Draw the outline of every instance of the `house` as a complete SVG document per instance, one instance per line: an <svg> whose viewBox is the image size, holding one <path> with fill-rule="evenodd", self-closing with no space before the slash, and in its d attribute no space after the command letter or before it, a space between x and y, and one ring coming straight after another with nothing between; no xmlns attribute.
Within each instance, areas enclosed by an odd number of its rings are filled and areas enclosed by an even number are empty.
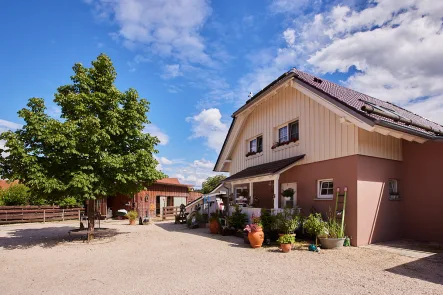
<svg viewBox="0 0 443 295"><path fill-rule="evenodd" d="M120 195L114 197L108 198L107 205L114 213L119 209L134 210L138 211L139 216L162 216L162 208L166 206L173 206L177 207L183 204L187 204L188 202L200 197L199 193L193 191L192 185L185 184L181 184L177 178L165 178L160 180L159 180L139 193L132 197Z"/></svg>
<svg viewBox="0 0 443 295"><path fill-rule="evenodd" d="M315 210L327 214L330 208L334 210L337 190L347 189L346 222L346 234L352 238L351 243L356 246L382 241L404 238L426 241L443 242L443 194L439 184L443 174L443 127L405 109L308 74L297 69L292 69L278 78L250 99L232 115L233 120L214 168L218 172L229 172L230 176L223 181L234 201L242 203L248 202L256 207L275 209L298 206L306 215ZM288 201L280 195L286 188L294 188L295 195L292 201Z"/></svg>

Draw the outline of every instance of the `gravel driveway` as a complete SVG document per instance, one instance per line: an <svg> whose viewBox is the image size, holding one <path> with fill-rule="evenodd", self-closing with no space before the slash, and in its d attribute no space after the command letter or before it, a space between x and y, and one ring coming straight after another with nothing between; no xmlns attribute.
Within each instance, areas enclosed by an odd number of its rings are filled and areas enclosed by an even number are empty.
<svg viewBox="0 0 443 295"><path fill-rule="evenodd" d="M0 294L235 294L431 294L443 294L443 265L439 260L415 259L388 252L362 248L345 248L341 250L324 250L319 253L297 250L287 254L280 253L276 247L252 249L243 244L243 239L210 235L207 229L188 230L182 225L169 223L141 226L128 226L125 221L109 221L101 224L106 227L117 229L118 235L90 244L74 241L59 242L68 239L67 231L78 224L71 222L0 226Z"/></svg>

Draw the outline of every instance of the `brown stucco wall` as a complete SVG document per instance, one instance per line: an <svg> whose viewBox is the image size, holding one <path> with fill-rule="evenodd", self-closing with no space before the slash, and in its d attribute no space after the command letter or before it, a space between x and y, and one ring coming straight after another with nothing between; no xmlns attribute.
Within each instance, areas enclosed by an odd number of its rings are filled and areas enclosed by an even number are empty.
<svg viewBox="0 0 443 295"><path fill-rule="evenodd" d="M417 240L443 243L443 142L428 142L421 144L403 141L403 165L402 169L403 173L402 180L400 183L400 193L403 210L402 214L403 232L404 237Z"/></svg>
<svg viewBox="0 0 443 295"><path fill-rule="evenodd" d="M397 179L400 183L402 182L401 171L402 162L366 156L358 156L357 185L357 193L358 197L357 208L357 225L358 229L357 236L357 245L364 245L382 241L392 240L397 239L402 237L402 215L401 213L402 205L401 201L390 201L388 184L390 179Z"/></svg>
<svg viewBox="0 0 443 295"><path fill-rule="evenodd" d="M351 239L352 245L357 245L358 234L357 229L357 170L358 156L348 156L331 160L296 166L283 173L279 180L280 184L285 183L297 182L297 198L298 206L300 206L304 215L309 215L312 208L320 212L326 217L330 207L333 212L335 208L335 193L338 186L343 190L344 187L348 187L348 193L345 219L346 227L346 233ZM334 180L334 198L331 200L316 200L317 194L317 181L321 179L328 179L331 178Z"/></svg>
<svg viewBox="0 0 443 295"><path fill-rule="evenodd" d="M273 181L271 181L271 186L269 186L270 181L265 181L267 182L257 182L253 184L253 191L254 197L258 197L259 198L259 202L258 207L263 208L271 209L274 208L274 203L273 194L274 196L273 187L274 189Z"/></svg>

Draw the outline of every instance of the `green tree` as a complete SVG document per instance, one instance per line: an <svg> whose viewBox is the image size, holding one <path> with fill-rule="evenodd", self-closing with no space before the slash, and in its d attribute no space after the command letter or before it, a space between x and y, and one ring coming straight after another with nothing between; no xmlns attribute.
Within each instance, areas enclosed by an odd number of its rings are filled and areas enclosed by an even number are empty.
<svg viewBox="0 0 443 295"><path fill-rule="evenodd" d="M2 199L2 203L7 206L19 206L28 205L30 197L30 195L29 188L22 184L14 184L12 185L6 189L1 191L0 194L1 194L0 198Z"/></svg>
<svg viewBox="0 0 443 295"><path fill-rule="evenodd" d="M156 170L157 162L152 155L158 152L155 147L159 142L158 138L143 132L145 125L150 123L146 114L149 110L149 102L145 99L140 99L136 90L132 88L124 92L119 91L114 84L117 74L109 57L101 53L89 69L78 63L73 66L74 75L70 77L73 83L57 88L54 101L61 108L61 119L54 119L45 113L46 108L43 98L31 98L26 107L17 113L25 122L22 128L14 132L10 131L0 134L0 140L5 140L5 150L0 149L0 154L5 151L10 154L0 160L0 175L11 180L18 180L30 188L32 194L40 196L49 201L57 203L68 197L73 197L80 201L88 200L88 239L93 238L94 227L95 199L113 196L117 194L132 195L165 175Z"/></svg>
<svg viewBox="0 0 443 295"><path fill-rule="evenodd" d="M207 194L214 190L226 177L225 175L219 174L221 175L216 175L212 177L208 177L202 184L202 188L201 192L204 194Z"/></svg>

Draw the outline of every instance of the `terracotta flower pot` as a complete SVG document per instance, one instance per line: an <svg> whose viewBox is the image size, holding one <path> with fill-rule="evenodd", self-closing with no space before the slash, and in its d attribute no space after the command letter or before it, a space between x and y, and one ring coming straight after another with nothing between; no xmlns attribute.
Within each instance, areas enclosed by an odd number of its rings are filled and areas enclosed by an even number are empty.
<svg viewBox="0 0 443 295"><path fill-rule="evenodd" d="M290 252L292 248L292 244L281 244L280 247L284 253L286 253Z"/></svg>
<svg viewBox="0 0 443 295"><path fill-rule="evenodd" d="M217 234L219 231L219 226L218 221L214 220L212 221L210 221L209 225L209 229L211 234Z"/></svg>
<svg viewBox="0 0 443 295"><path fill-rule="evenodd" d="M250 244L252 248L258 248L262 246L264 239L264 233L262 229L263 228L258 228L258 230L257 231L248 233L248 237Z"/></svg>
<svg viewBox="0 0 443 295"><path fill-rule="evenodd" d="M137 220L131 220L130 218L129 223L131 225L135 225L136 221Z"/></svg>

